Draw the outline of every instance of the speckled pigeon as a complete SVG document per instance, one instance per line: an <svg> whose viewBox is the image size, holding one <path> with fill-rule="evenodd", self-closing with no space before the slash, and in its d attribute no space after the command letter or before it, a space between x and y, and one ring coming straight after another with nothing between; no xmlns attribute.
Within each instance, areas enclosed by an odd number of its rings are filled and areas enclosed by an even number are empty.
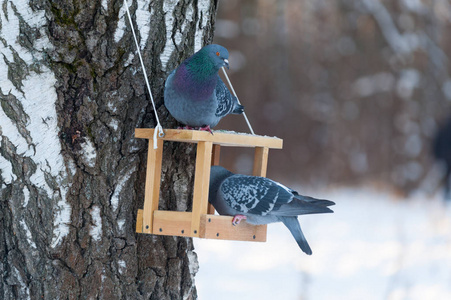
<svg viewBox="0 0 451 300"><path fill-rule="evenodd" d="M295 191L279 183L264 177L251 176L235 174L219 166L212 166L210 180L209 202L213 205L220 215L227 215L234 216L232 223L235 225L244 219L251 224L266 224L274 222L283 222L294 237L299 246L306 254L311 255L312 251L303 234L297 218L297 215L323 213L332 213L333 211L327 207L336 204L328 200L323 200L301 195Z"/></svg>
<svg viewBox="0 0 451 300"><path fill-rule="evenodd" d="M171 72L166 81L164 93L164 102L166 107L172 116L179 122L185 125L185 129L199 128L211 132L211 128L217 125L221 118L229 114L242 114L245 108L239 104L237 98L231 94L218 74L219 69L224 66L228 66L228 61L229 53L223 46L212 44L204 47L193 55L180 64L178 68Z"/></svg>

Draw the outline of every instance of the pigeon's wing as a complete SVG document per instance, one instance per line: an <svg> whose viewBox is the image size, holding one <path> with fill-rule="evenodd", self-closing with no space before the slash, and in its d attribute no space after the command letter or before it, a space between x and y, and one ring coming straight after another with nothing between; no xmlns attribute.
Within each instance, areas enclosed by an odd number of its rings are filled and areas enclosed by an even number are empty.
<svg viewBox="0 0 451 300"><path fill-rule="evenodd" d="M276 184L284 191L289 194L295 197L287 203L283 202L277 202L271 214L278 216L296 216L306 214L325 213L329 213L334 212L327 207L335 204L334 202L327 200L321 199L317 199L312 197L306 196L301 195L296 191L277 182L269 180Z"/></svg>
<svg viewBox="0 0 451 300"><path fill-rule="evenodd" d="M216 86L215 91L216 97L218 102L218 106L215 115L218 117L223 117L230 113L232 110L234 106L234 97L227 88L222 80L218 75L218 82Z"/></svg>
<svg viewBox="0 0 451 300"><path fill-rule="evenodd" d="M295 198L299 199L312 204L324 206L332 206L336 204L332 201L323 199L319 199L307 196L301 195L296 192L296 194L294 194Z"/></svg>
<svg viewBox="0 0 451 300"><path fill-rule="evenodd" d="M295 216L308 214L327 213L333 213L333 211L326 206L328 205L323 205L322 201L331 202L327 200L320 200L308 202L303 200L296 197L289 203L280 205L274 208L271 214L275 216Z"/></svg>
<svg viewBox="0 0 451 300"><path fill-rule="evenodd" d="M294 196L294 197L300 200L306 201L306 202L318 205L327 206L331 206L336 204L332 201L323 199L319 199L307 196L301 195L296 191L290 188L286 187L284 188L288 189Z"/></svg>
<svg viewBox="0 0 451 300"><path fill-rule="evenodd" d="M279 207L284 204L288 203L292 200L293 196L279 185L273 181L264 177L260 177L241 175L234 175L224 180L220 187L220 191L224 200L232 208L242 213L254 214L264 216L271 212L274 209Z"/></svg>

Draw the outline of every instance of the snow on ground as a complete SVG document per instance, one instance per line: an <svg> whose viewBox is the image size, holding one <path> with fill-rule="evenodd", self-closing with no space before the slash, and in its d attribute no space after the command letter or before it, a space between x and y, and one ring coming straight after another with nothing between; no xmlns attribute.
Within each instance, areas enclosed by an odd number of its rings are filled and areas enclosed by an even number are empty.
<svg viewBox="0 0 451 300"><path fill-rule="evenodd" d="M287 229L281 224L269 224L267 243L194 239L200 265L196 280L199 299L262 299L311 299L315 300L338 299L391 299L451 299L451 206L446 206L439 198L415 197L407 200L398 198L388 193L379 192L366 188L341 188L317 196L335 201L334 214L314 215L300 217L301 226L313 251L313 256L307 256L300 250Z"/></svg>

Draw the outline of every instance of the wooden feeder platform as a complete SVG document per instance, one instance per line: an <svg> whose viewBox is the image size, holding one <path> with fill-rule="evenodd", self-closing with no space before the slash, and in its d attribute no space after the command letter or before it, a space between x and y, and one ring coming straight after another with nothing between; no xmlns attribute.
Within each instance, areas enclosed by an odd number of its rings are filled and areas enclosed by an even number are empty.
<svg viewBox="0 0 451 300"><path fill-rule="evenodd" d="M251 225L246 222L242 222L236 226L232 225L232 217L214 215L214 208L208 201L210 170L211 165L219 165L220 146L246 147L255 148L253 175L266 177L268 155L269 149L281 149L284 141L279 138L238 133L214 131L214 135L205 131L173 129L164 129L164 138L157 137L157 149L154 149L154 143L153 139L154 129L138 128L135 131L135 138L144 138L149 140L146 175L144 208L138 210L136 228L136 232L150 234L205 238L216 239L266 242L267 225ZM158 210L161 176L161 171L163 147L163 141L197 143L197 149L194 184L192 212L168 211Z"/></svg>

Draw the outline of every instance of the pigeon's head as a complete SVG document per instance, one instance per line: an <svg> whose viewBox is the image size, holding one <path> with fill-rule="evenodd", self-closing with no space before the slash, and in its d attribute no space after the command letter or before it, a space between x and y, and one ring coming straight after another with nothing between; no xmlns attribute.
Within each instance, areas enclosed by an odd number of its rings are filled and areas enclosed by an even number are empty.
<svg viewBox="0 0 451 300"><path fill-rule="evenodd" d="M212 76L216 76L219 69L225 66L228 68L228 60L229 54L226 48L216 44L212 44L204 47L187 59L184 63L190 75L195 78L199 81L204 81Z"/></svg>
<svg viewBox="0 0 451 300"><path fill-rule="evenodd" d="M209 202L213 204L216 203L217 199L216 197L219 187L224 180L234 174L226 169L220 166L212 166L211 169L210 175L209 196Z"/></svg>
<svg viewBox="0 0 451 300"><path fill-rule="evenodd" d="M212 44L204 47L202 50L204 50L206 55L207 55L214 64L217 69L221 69L220 68L225 66L229 69L229 64L228 60L229 56L227 49L222 46L216 44Z"/></svg>
<svg viewBox="0 0 451 300"><path fill-rule="evenodd" d="M234 174L221 166L211 166L211 170L210 175L211 180L210 183L213 180L218 179L221 181L225 178L230 176Z"/></svg>

